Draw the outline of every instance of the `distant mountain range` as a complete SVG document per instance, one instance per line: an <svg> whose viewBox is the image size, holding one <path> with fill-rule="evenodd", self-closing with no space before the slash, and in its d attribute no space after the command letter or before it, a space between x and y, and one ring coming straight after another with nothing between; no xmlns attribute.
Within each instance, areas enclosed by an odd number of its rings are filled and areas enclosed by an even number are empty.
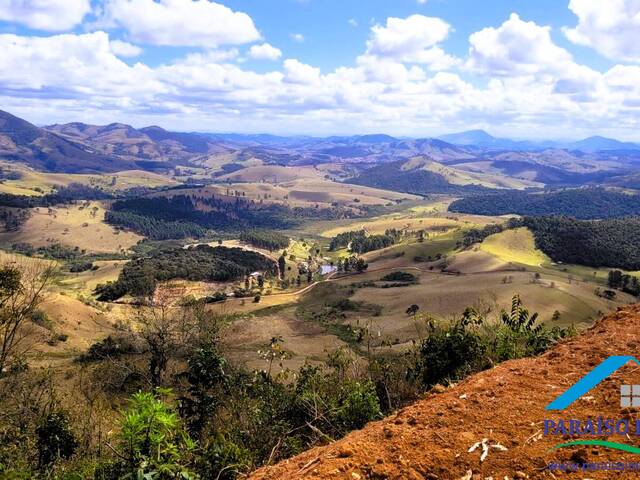
<svg viewBox="0 0 640 480"><path fill-rule="evenodd" d="M438 137L442 140L455 145L464 146L476 146L490 149L511 150L531 151L549 149L556 149L575 150L587 153L591 153L601 151L640 151L640 144L629 142L624 142L600 136L593 136L579 141L571 142L541 141L515 141L510 139L498 138L494 137L482 130L472 130L463 132L445 135Z"/></svg>
<svg viewBox="0 0 640 480"><path fill-rule="evenodd" d="M519 141L494 137L482 130L474 130L431 138L399 138L383 134L326 137L296 136L289 137L264 134L247 134L172 132L157 126L137 128L121 123L97 126L77 122L38 127L9 113L0 111L0 159L21 162L39 170L55 172L110 172L129 169L168 170L180 165L202 167L256 159L266 164L303 165L326 163L348 163L363 171L369 166L407 160L418 156L470 172L512 175L516 178L546 183L543 178L558 182L596 174L602 170L629 173L627 166L640 163L640 145L601 137L591 137L574 143Z"/></svg>

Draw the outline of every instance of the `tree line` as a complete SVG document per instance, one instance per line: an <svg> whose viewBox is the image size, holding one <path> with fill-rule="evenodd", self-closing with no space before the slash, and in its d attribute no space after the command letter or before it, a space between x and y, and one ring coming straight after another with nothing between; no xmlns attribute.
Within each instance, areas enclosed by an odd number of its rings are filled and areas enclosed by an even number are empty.
<svg viewBox="0 0 640 480"><path fill-rule="evenodd" d="M240 234L239 239L256 247L263 248L271 251L285 248L289 245L290 241L289 237L278 232L267 230L260 230L252 229L243 231Z"/></svg>
<svg viewBox="0 0 640 480"><path fill-rule="evenodd" d="M161 247L134 259L126 264L116 281L98 285L95 290L99 301L113 301L127 294L137 297L147 297L153 295L158 282L179 279L198 281L215 281L222 282L238 280L255 271L261 271L268 275L276 274L276 266L274 261L258 253L238 248L214 247L207 245L199 245L188 248L174 247Z"/></svg>
<svg viewBox="0 0 640 480"><path fill-rule="evenodd" d="M196 238L203 236L209 231L239 232L245 229L287 229L300 224L303 219L331 219L355 215L342 209L290 207L286 205L274 203L265 203L242 197L236 197L231 200L227 197L203 197L182 194L168 197L163 196L151 197L136 197L119 200L113 203L105 218L108 223L127 228L154 239L173 239L192 237Z"/></svg>
<svg viewBox="0 0 640 480"><path fill-rule="evenodd" d="M542 216L561 215L581 219L601 219L616 218L626 216L640 215L640 197L636 195L631 195L599 188L581 188L547 192L535 192L509 191L487 195L476 195L456 200L450 205L449 210L453 212L484 215L495 215L516 214L526 216Z"/></svg>
<svg viewBox="0 0 640 480"><path fill-rule="evenodd" d="M594 221L580 220L562 216L549 216L547 217L525 217L523 221L524 226L530 228L534 235L536 246L556 262L571 263L595 267L609 267L627 270L639 270L640 266L640 217L634 217Z"/></svg>
<svg viewBox="0 0 640 480"><path fill-rule="evenodd" d="M384 234L368 235L365 230L343 232L332 238L329 245L329 250L334 251L338 249L348 247L351 252L360 254L388 247L393 245L399 241L402 237L402 231L395 229L387 229Z"/></svg>

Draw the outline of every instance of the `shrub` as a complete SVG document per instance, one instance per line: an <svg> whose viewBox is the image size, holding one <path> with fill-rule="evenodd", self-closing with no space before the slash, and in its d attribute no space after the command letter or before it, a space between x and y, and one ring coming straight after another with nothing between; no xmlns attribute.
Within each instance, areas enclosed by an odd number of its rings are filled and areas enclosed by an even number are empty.
<svg viewBox="0 0 640 480"><path fill-rule="evenodd" d="M381 417L381 410L375 387L372 382L348 382L343 387L343 397L340 405L337 410L336 417L345 432L355 429L360 429L368 422Z"/></svg>
<svg viewBox="0 0 640 480"><path fill-rule="evenodd" d="M151 478L160 480L180 478L187 480L196 478L188 466L195 445L182 427L179 416L165 402L148 392L135 393L130 399L129 406L122 414L122 423L118 438L119 455L123 460L101 467L100 471L103 478ZM168 395L172 392L168 390L158 390L158 394Z"/></svg>
<svg viewBox="0 0 640 480"><path fill-rule="evenodd" d="M204 479L232 480L237 478L238 474L247 471L252 463L250 452L245 448L235 443L222 435L218 435L208 444L203 453L199 465L198 472Z"/></svg>
<svg viewBox="0 0 640 480"><path fill-rule="evenodd" d="M78 444L73 434L66 413L61 412L52 412L47 415L36 428L38 456L38 463L40 468L47 467L54 464L57 460L70 458L74 453Z"/></svg>
<svg viewBox="0 0 640 480"><path fill-rule="evenodd" d="M410 273L402 271L396 271L390 273L386 275L381 278L382 281L390 281L412 283L417 283L418 279L416 276Z"/></svg>
<svg viewBox="0 0 640 480"><path fill-rule="evenodd" d="M85 354L78 357L78 361L85 362L97 361L112 358L117 358L124 354L132 353L136 353L138 349L132 340L123 335L114 336L110 335L102 340L91 345Z"/></svg>
<svg viewBox="0 0 640 480"><path fill-rule="evenodd" d="M431 331L420 347L419 352L419 359L416 366L423 384L428 387L446 380L457 380L485 366L485 346L477 332L472 330L462 321L458 321L450 325L444 326L431 325Z"/></svg>

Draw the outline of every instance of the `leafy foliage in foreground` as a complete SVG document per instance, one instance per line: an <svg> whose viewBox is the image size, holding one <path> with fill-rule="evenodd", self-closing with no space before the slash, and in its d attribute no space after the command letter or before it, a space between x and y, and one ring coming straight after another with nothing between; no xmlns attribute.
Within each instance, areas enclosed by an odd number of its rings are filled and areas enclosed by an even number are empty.
<svg viewBox="0 0 640 480"><path fill-rule="evenodd" d="M141 392L131 396L129 407L124 411L118 441L118 453L121 460L101 465L96 473L96 478L102 480L130 479L134 480L145 478L164 480L180 478L186 480L196 478L188 467L195 445L183 428L178 414L153 393ZM169 390L159 390L156 394L165 395L170 394Z"/></svg>
<svg viewBox="0 0 640 480"><path fill-rule="evenodd" d="M485 315L472 307L467 308L460 319L450 324L443 325L430 321L429 326L429 333L420 346L418 358L414 372L426 387L446 381L456 381L470 374L487 368L502 361L541 354L559 340L573 335L575 331L571 328L564 329L557 327L549 328L541 323L537 323L538 313L531 314L524 306L519 296L515 294L509 311L501 310L499 323L488 323Z"/></svg>

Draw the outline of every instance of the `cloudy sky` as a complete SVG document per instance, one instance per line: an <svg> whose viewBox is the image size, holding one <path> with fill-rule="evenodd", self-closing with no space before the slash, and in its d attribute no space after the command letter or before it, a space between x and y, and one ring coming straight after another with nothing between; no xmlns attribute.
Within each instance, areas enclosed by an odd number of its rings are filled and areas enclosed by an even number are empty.
<svg viewBox="0 0 640 480"><path fill-rule="evenodd" d="M575 138L598 134L640 141L640 0L217 0L0 0L0 107L40 125L75 121L102 124L118 121L140 126L155 124L174 130L220 132L259 132L315 135L373 133L413 136L428 136L480 127L493 134L518 138Z"/></svg>

